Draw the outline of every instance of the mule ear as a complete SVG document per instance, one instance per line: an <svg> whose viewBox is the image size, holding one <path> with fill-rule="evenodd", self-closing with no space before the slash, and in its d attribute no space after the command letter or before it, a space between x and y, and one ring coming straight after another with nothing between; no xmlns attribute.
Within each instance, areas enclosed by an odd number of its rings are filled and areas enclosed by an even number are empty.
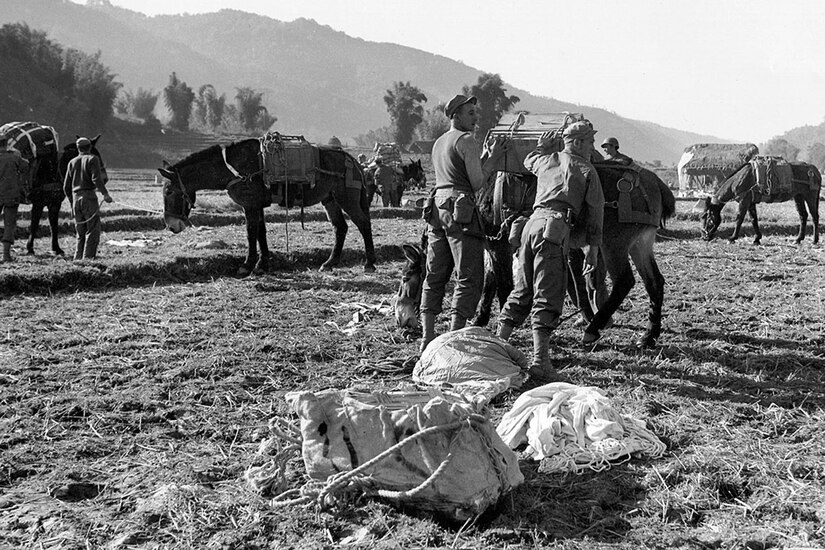
<svg viewBox="0 0 825 550"><path fill-rule="evenodd" d="M100 139L101 135L102 134L98 134L98 135L90 140L92 145L95 146L96 146L97 141Z"/></svg>
<svg viewBox="0 0 825 550"><path fill-rule="evenodd" d="M163 168L167 169L171 168L171 164L169 163L165 160L163 160Z"/></svg>
<svg viewBox="0 0 825 550"><path fill-rule="evenodd" d="M402 249L407 260L414 264L419 262L421 255L421 250L418 245L408 244L403 244Z"/></svg>
<svg viewBox="0 0 825 550"><path fill-rule="evenodd" d="M164 177L172 181L174 176L173 177L173 173L168 170L164 168L158 168L159 173ZM165 161L164 162L166 165Z"/></svg>

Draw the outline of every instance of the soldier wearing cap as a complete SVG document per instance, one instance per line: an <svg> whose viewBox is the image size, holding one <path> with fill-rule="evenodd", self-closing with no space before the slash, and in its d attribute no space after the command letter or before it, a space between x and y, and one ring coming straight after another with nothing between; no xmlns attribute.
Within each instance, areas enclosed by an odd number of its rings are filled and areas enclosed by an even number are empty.
<svg viewBox="0 0 825 550"><path fill-rule="evenodd" d="M2 262L11 262L11 247L14 240L16 229L16 222L21 196L21 180L28 172L29 164L18 151L9 148L6 134L0 134L0 210L3 216L3 230L2 237L3 251Z"/></svg>
<svg viewBox="0 0 825 550"><path fill-rule="evenodd" d="M67 167L64 182L64 191L70 202L74 218L77 237L77 242L74 260L95 259L100 237L101 226L99 213L100 209L96 193L100 191L105 202L113 201L105 186L106 180L99 156L92 154L92 143L88 138L79 137L76 142L79 155L70 161Z"/></svg>
<svg viewBox="0 0 825 550"><path fill-rule="evenodd" d="M484 234L474 196L489 180L494 164L507 150L503 138L491 142L483 158L479 155L479 147L472 133L479 120L477 97L458 94L451 99L445 107L445 114L451 122L451 129L437 139L433 146L432 157L436 180L435 186L424 210L424 218L428 223L427 273L422 287L421 312L423 333L421 347L422 352L435 336L435 318L441 311L447 283L454 268L456 275L451 307L452 311L450 330L457 330L464 327L468 318L472 317L482 293Z"/></svg>
<svg viewBox="0 0 825 550"><path fill-rule="evenodd" d="M628 165L632 163L632 158L619 152L619 143L616 137L608 137L602 142L601 147L605 152L604 160L618 162Z"/></svg>
<svg viewBox="0 0 825 550"><path fill-rule="evenodd" d="M584 234L586 273L594 270L598 259L598 248L601 244L604 197L599 177L589 160L594 146L595 131L589 122L583 121L571 124L563 131L564 151L551 153L552 135L546 132L539 140L537 149L526 156L524 164L538 179L534 211L524 229L519 254L520 271L515 281L515 286L500 314L499 336L506 340L511 336L512 330L530 316L532 328L534 355L529 374L534 383L544 383L560 379L549 359L549 343L551 334L558 324L562 311L568 276L567 255L573 225Z"/></svg>

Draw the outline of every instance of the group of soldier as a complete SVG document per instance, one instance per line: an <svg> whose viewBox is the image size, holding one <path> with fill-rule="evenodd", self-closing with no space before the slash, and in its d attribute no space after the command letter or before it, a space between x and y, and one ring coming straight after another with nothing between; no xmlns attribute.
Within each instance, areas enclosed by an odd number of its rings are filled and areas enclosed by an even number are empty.
<svg viewBox="0 0 825 550"><path fill-rule="evenodd" d="M107 203L113 200L106 189L104 173L99 157L92 154L92 143L87 137L79 137L76 142L79 155L69 162L64 179L64 191L71 204L76 227L77 241L74 259L95 259L99 242L101 229L97 194L99 191ZM23 158L20 152L10 146L7 135L0 134L0 210L3 216L2 253L2 262L12 262L11 249L15 239L17 215L19 206L25 199L24 190L28 187L27 183L31 178L29 162Z"/></svg>
<svg viewBox="0 0 825 550"><path fill-rule="evenodd" d="M519 269L515 270L515 285L499 316L498 336L508 340L514 328L530 317L533 341L533 359L528 374L533 383L545 383L560 379L549 357L550 336L560 321L568 277L568 252L571 247L584 249L584 274L592 273L596 268L601 241L604 198L599 176L591 163L593 157L624 163L632 162L630 158L618 152L617 138L608 138L602 144L605 156L595 153L595 130L589 121L569 124L562 132L564 150L554 151L554 136L550 131L540 137L537 148L525 158L525 167L537 177L537 189L533 212L523 230L518 253ZM472 133L479 119L477 98L458 94L446 104L445 113L451 124L451 128L434 143L432 154L436 183L422 214L428 225L427 263L421 298L422 352L435 337L435 318L441 311L447 282L454 269L456 274L451 306L450 331L462 329L474 313L482 292L484 272L483 256L484 235L475 196L490 179L493 168L511 145L501 135L488 140L480 154Z"/></svg>

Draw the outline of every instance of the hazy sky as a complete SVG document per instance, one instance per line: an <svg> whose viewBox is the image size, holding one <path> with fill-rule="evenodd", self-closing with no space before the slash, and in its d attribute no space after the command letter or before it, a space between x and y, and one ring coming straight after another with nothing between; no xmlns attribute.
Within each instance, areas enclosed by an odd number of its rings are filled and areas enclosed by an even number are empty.
<svg viewBox="0 0 825 550"><path fill-rule="evenodd" d="M261 14L286 22L303 16L365 40L397 43L456 59L478 69L499 74L508 83L537 95L604 108L627 117L725 138L759 143L796 126L821 124L825 114L825 0L690 0L686 1L654 0L525 1L511 2L484 0L196 0L111 0L112 4L149 15L173 13L203 13L229 8Z"/></svg>

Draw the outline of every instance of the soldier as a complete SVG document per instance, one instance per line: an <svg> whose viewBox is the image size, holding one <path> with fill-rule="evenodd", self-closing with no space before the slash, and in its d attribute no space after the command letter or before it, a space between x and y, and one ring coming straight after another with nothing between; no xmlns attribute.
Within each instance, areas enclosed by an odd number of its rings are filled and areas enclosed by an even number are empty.
<svg viewBox="0 0 825 550"><path fill-rule="evenodd" d="M504 139L495 139L483 160L472 133L479 120L476 97L459 95L453 97L444 108L452 127L436 141L433 147L432 158L436 179L436 184L424 210L424 218L428 223L427 274L423 284L421 300L421 310L423 334L420 348L422 352L435 336L434 325L437 314L441 312L446 284L455 266L456 279L452 301L451 331L463 328L475 310L482 291L484 234L474 196L489 180L494 164L507 151Z"/></svg>
<svg viewBox="0 0 825 550"><path fill-rule="evenodd" d="M91 153L92 144L88 138L79 137L76 142L79 155L69 162L64 181L64 191L70 202L75 221L77 240L74 260L95 259L100 237L101 227L97 190L101 193L105 202L114 202L105 186L100 159Z"/></svg>
<svg viewBox="0 0 825 550"><path fill-rule="evenodd" d="M0 134L0 209L3 215L3 232L2 237L3 251L2 262L11 262L11 247L14 241L17 215L21 197L21 179L28 173L29 164L18 151L8 149L8 142L6 134Z"/></svg>
<svg viewBox="0 0 825 550"><path fill-rule="evenodd" d="M530 315L532 328L534 355L529 374L534 383L544 383L560 379L549 359L549 342L551 333L558 325L562 311L568 276L567 254L573 225L584 234L584 242L588 247L585 257L585 274L595 269L602 237L602 223L604 204L604 196L598 175L589 161L593 148L595 131L589 122L582 121L571 124L563 131L564 151L550 154L552 145L551 134L546 132L540 139L537 148L526 157L524 164L538 179L534 211L524 229L519 255L520 268L514 287L500 315L499 336L507 341L514 329Z"/></svg>
<svg viewBox="0 0 825 550"><path fill-rule="evenodd" d="M602 142L601 147L605 152L604 160L618 162L628 165L632 163L632 158L629 157L618 151L620 145L616 137L608 137Z"/></svg>

